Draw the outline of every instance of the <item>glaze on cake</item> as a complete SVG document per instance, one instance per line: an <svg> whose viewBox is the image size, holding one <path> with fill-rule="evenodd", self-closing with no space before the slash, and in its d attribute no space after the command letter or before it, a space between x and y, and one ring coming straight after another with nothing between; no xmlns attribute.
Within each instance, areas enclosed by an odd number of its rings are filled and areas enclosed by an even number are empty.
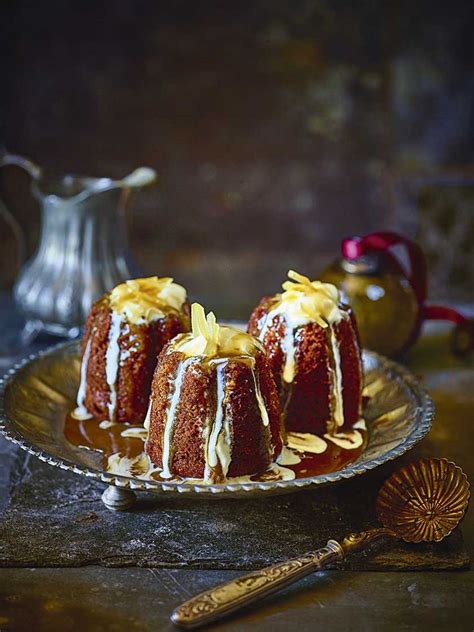
<svg viewBox="0 0 474 632"><path fill-rule="evenodd" d="M82 419L90 417L111 422L143 423L147 411L152 378L158 355L165 344L178 334L189 330L189 311L185 289L170 278L154 277L130 280L117 286L94 304L87 320L82 348L81 377L77 398L77 407L73 414Z"/></svg>
<svg viewBox="0 0 474 632"><path fill-rule="evenodd" d="M212 312L206 316L202 307L195 303L192 307L192 333L179 335L165 347L160 355L153 379L149 410L145 424L149 430L146 449L152 463L162 470L161 477L167 479L178 476L202 479L209 483L222 482L229 478L249 475L267 470L282 450L280 431L280 416L278 396L269 365L262 344L255 338L234 328L218 325Z"/></svg>
<svg viewBox="0 0 474 632"><path fill-rule="evenodd" d="M338 289L330 284L313 281L293 271L288 271L289 281L283 283L283 293L263 298L250 317L247 331L261 340L266 351L279 393L285 430L289 432L308 433L337 437L341 432L349 430L357 423L361 414L362 371L360 350L355 320L349 307L341 304Z"/></svg>

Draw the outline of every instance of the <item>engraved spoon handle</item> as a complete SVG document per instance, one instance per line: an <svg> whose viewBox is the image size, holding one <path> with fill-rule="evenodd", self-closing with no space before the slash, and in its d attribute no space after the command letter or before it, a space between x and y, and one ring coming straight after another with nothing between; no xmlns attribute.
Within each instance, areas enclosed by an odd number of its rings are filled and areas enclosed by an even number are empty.
<svg viewBox="0 0 474 632"><path fill-rule="evenodd" d="M340 543L330 538L325 547L296 558L253 572L199 594L184 603L174 610L171 619L174 624L184 628L194 628L214 621L224 616L279 590L312 573L327 567L345 558L347 554L366 548L375 541L384 537L397 537L396 533L390 529L383 527L350 534Z"/></svg>
<svg viewBox="0 0 474 632"><path fill-rule="evenodd" d="M203 592L187 601L174 610L171 617L172 622L176 625L187 628L197 627L209 623L283 588L303 577L343 559L345 555L344 550L336 540L329 540L326 546L303 556L252 572L246 575Z"/></svg>

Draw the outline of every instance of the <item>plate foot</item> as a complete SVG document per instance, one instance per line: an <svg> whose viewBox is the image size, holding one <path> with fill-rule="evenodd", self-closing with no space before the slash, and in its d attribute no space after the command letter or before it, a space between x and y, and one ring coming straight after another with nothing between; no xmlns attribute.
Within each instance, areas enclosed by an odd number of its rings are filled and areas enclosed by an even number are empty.
<svg viewBox="0 0 474 632"><path fill-rule="evenodd" d="M102 495L102 500L107 508L112 511L125 511L131 508L136 503L136 495L133 491L109 485Z"/></svg>

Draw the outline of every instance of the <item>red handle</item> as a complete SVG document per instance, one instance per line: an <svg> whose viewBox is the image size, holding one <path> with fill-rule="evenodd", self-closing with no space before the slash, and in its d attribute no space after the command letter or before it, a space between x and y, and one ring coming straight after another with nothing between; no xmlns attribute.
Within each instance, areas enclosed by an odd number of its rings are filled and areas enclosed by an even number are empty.
<svg viewBox="0 0 474 632"><path fill-rule="evenodd" d="M422 316L423 320L437 320L450 321L456 324L451 337L451 346L453 351L456 355L463 356L467 354L474 349L474 320L465 317L455 309L443 306L433 305L423 307Z"/></svg>
<svg viewBox="0 0 474 632"><path fill-rule="evenodd" d="M447 320L459 325L465 323L468 319L461 314L455 309L443 306L433 305L424 306L422 316L423 320Z"/></svg>
<svg viewBox="0 0 474 632"><path fill-rule="evenodd" d="M357 237L345 238L342 243L342 254L345 259L354 259L372 252L384 252L394 263L403 275L407 277L421 307L425 301L427 294L427 271L425 258L421 249L417 244L401 235L397 233L388 231L382 231L367 235L361 238ZM404 271L398 260L389 250L394 245L403 245L406 249L409 258L410 270L408 276Z"/></svg>
<svg viewBox="0 0 474 632"><path fill-rule="evenodd" d="M405 345L407 349L417 338L423 320L447 320L456 324L452 339L452 350L459 355L464 355L474 349L474 321L466 318L456 310L448 307L433 305L428 307L424 304L427 297L427 269L425 257L421 249L416 243L397 233L388 231L383 231L370 234L363 237L353 237L344 239L341 246L343 258L354 259L375 252L383 252L397 268L402 275L406 276L414 292L420 307L419 318L410 338ZM401 245L405 247L409 258L410 271L407 275L396 256L390 252L390 248L396 245Z"/></svg>

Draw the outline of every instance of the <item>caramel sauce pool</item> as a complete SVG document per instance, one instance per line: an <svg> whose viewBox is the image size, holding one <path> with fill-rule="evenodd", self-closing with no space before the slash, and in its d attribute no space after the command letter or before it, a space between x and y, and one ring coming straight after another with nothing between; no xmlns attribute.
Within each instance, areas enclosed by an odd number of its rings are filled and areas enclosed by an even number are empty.
<svg viewBox="0 0 474 632"><path fill-rule="evenodd" d="M107 428L101 428L99 421L94 418L83 420L79 420L67 414L65 422L64 431L65 438L74 446L91 450L100 451L103 455L103 465L106 466L108 457L115 453L119 452L124 456L131 458L139 456L144 450L144 443L140 438L122 437L120 433L129 428L136 428L139 426L119 423L114 424Z"/></svg>
<svg viewBox="0 0 474 632"><path fill-rule="evenodd" d="M354 449L347 449L340 447L328 440L327 441L327 449L321 454L313 454L305 452L298 454L301 458L301 462L294 465L286 465L295 472L296 479L331 473L342 469L357 459L365 449L368 437L366 431L359 430L363 436L363 441L362 445Z"/></svg>
<svg viewBox="0 0 474 632"><path fill-rule="evenodd" d="M128 458L138 457L144 450L144 443L142 439L133 437L124 437L120 434L127 429L140 427L126 424L114 424L106 428L101 428L97 419L79 420L67 414L65 421L64 434L66 439L73 445L77 447L96 451L102 455L102 464L105 470L110 455L118 453ZM363 437L362 445L354 449L345 449L328 440L326 450L320 454L314 454L306 452L297 452L302 461L297 464L284 466L294 471L296 479L304 478L334 472L343 468L356 460L366 448L368 436L366 431L359 430ZM251 481L268 481L274 478L270 472L252 476ZM163 480L158 476L154 477L158 480Z"/></svg>

